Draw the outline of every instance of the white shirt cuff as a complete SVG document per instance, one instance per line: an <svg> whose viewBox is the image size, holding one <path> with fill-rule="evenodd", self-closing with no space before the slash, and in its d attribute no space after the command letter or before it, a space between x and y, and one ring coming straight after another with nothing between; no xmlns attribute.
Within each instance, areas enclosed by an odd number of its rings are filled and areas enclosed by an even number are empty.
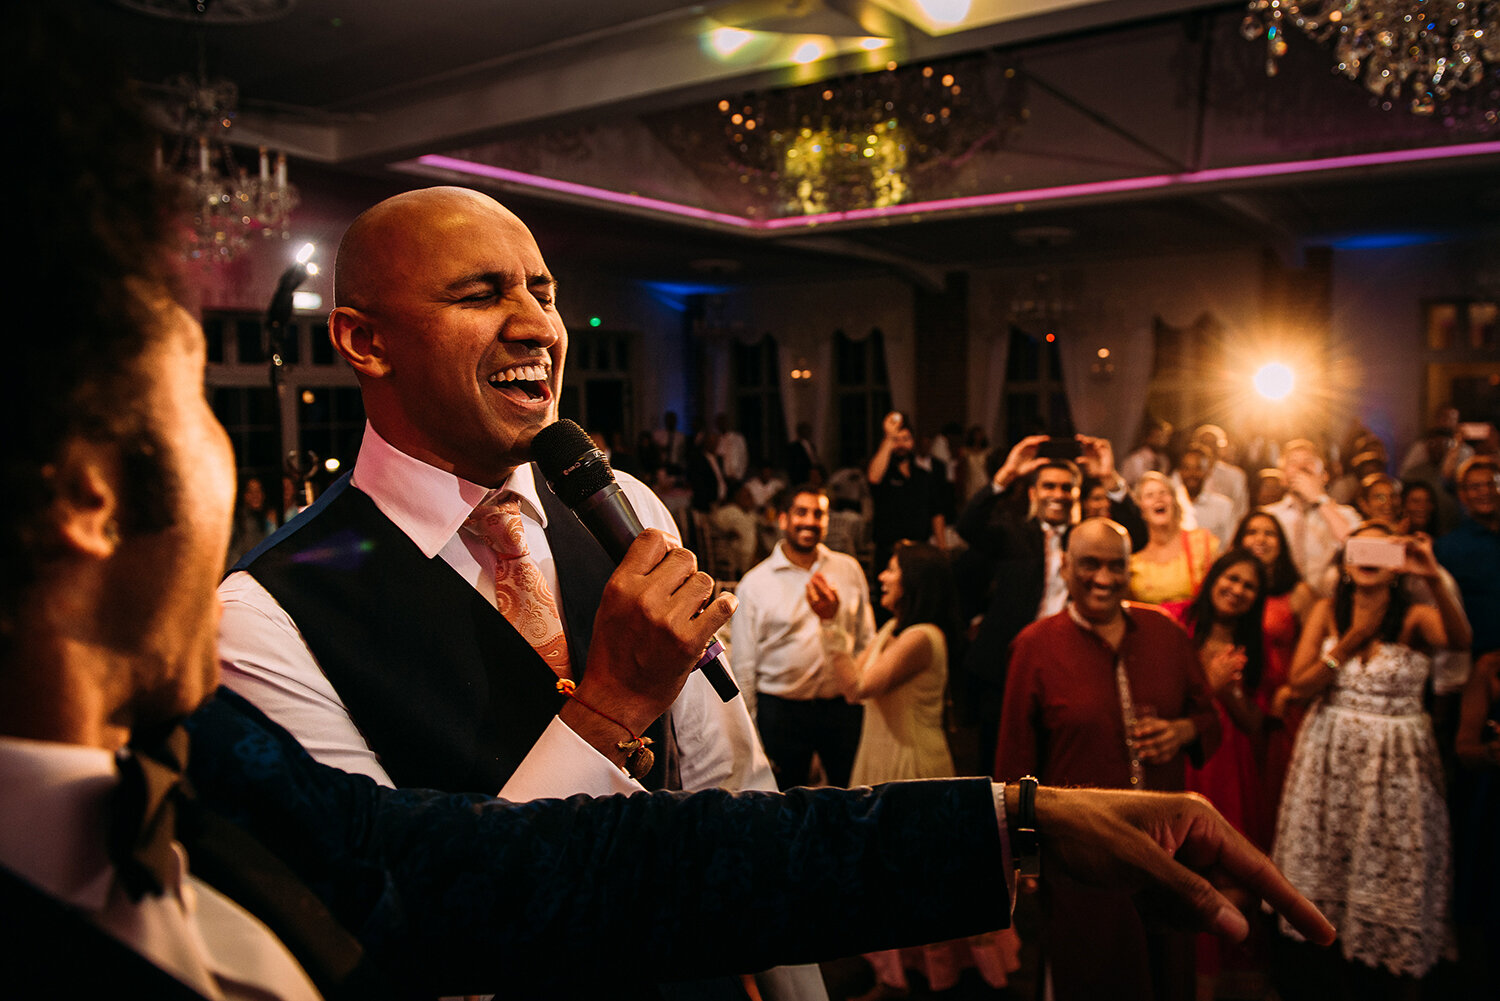
<svg viewBox="0 0 1500 1001"><path fill-rule="evenodd" d="M499 792L499 798L515 802L567 797L581 793L597 797L617 794L630 794L644 791L644 787L624 774L620 769L558 718L554 718L535 745Z"/></svg>

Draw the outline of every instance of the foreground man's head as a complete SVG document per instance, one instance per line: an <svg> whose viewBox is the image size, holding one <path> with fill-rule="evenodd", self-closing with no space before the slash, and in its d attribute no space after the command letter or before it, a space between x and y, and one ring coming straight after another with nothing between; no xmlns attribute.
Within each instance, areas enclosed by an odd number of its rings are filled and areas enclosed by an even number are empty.
<svg viewBox="0 0 1500 1001"><path fill-rule="evenodd" d="M23 57L6 61L6 120L16 121L49 155L27 159L9 214L14 244L27 250L3 278L13 313L0 405L8 435L0 516L0 732L113 747L123 743L131 727L178 716L198 703L214 683L216 603L212 593L227 543L234 484L230 445L203 396L204 345L200 328L172 299L175 201L161 188L139 113L124 100L120 86L80 62L71 74L49 72Z"/></svg>

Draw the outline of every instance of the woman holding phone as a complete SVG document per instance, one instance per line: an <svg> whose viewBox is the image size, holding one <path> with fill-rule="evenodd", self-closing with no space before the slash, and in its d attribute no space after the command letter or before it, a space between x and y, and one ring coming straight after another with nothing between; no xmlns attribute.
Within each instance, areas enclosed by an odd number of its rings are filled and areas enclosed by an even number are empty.
<svg viewBox="0 0 1500 1001"><path fill-rule="evenodd" d="M1333 596L1314 607L1299 642L1288 683L1278 690L1275 705L1321 695L1302 725L1293 754L1277 826L1273 857L1290 881L1317 903L1339 930L1340 979L1359 996L1406 993L1453 946L1449 906L1451 875L1449 827L1435 737L1421 701L1435 651L1469 646L1472 632L1456 597L1442 579L1427 536L1395 537L1384 523L1365 522L1347 540L1341 575ZM1424 578L1437 604L1412 604L1402 580L1407 575Z"/></svg>

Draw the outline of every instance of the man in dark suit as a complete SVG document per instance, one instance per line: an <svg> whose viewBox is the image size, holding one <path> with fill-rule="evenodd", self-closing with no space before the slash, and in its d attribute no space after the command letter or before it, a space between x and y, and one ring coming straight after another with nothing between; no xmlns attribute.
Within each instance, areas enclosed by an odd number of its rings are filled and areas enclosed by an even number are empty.
<svg viewBox="0 0 1500 1001"><path fill-rule="evenodd" d="M967 705L966 714L978 724L980 737L978 768L989 769L994 759L1010 643L1027 624L1062 610L1068 597L1061 570L1068 532L1080 520L1079 495L1084 471L1101 482L1109 493L1111 518L1126 527L1136 548L1145 543L1145 525L1115 466L1109 440L1078 435L1069 440L1034 434L1017 442L989 484L975 493L959 518L957 530L969 545L956 570L972 603L965 612L979 623L963 663L963 684L956 687L956 698ZM1060 453L1076 455L1076 463Z"/></svg>

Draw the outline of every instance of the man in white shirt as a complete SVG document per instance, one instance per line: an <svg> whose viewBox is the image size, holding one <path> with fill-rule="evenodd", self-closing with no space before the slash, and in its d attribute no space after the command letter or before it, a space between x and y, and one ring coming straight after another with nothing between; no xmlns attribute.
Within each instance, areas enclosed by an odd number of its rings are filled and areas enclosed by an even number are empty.
<svg viewBox="0 0 1500 1001"><path fill-rule="evenodd" d="M1325 597L1331 594L1332 584L1328 571L1349 533L1361 520L1359 513L1353 508L1335 503L1326 492L1328 476L1317 448L1310 440L1296 439L1285 444L1279 464L1286 478L1288 491L1282 500L1265 508L1280 521L1287 537L1290 554L1304 581L1318 594Z"/></svg>
<svg viewBox="0 0 1500 1001"><path fill-rule="evenodd" d="M1202 446L1194 445L1185 452L1179 461L1178 470L1171 476L1183 489L1192 505L1197 525L1208 530L1218 539L1221 552L1227 550L1236 526L1233 516L1233 504L1229 498L1207 486L1207 476L1213 465L1212 455Z"/></svg>
<svg viewBox="0 0 1500 1001"><path fill-rule="evenodd" d="M1236 525L1248 512L1250 505L1247 475L1243 469L1224 460L1223 456L1230 444L1224 430L1217 425L1203 424L1193 432L1192 443L1205 449L1212 459L1207 478L1207 488L1230 498L1231 504L1230 522Z"/></svg>
<svg viewBox="0 0 1500 1001"><path fill-rule="evenodd" d="M743 434L730 428L727 415L721 412L715 419L715 427L718 437L716 447L716 451L724 477L729 481L731 490L744 481L748 473L749 463L748 442Z"/></svg>
<svg viewBox="0 0 1500 1001"><path fill-rule="evenodd" d="M821 638L822 621L807 602L809 582L816 580L839 596L839 612L828 625L853 637L855 656L874 638L874 623L865 574L856 559L822 545L829 525L829 497L821 487L803 487L790 496L777 521L784 536L770 556L748 572L735 590L740 606L731 623L731 657L743 696L754 716L781 788L808 784L811 757L816 752L830 785L847 786L860 731L863 708L848 703L841 695L830 665L825 663Z"/></svg>

